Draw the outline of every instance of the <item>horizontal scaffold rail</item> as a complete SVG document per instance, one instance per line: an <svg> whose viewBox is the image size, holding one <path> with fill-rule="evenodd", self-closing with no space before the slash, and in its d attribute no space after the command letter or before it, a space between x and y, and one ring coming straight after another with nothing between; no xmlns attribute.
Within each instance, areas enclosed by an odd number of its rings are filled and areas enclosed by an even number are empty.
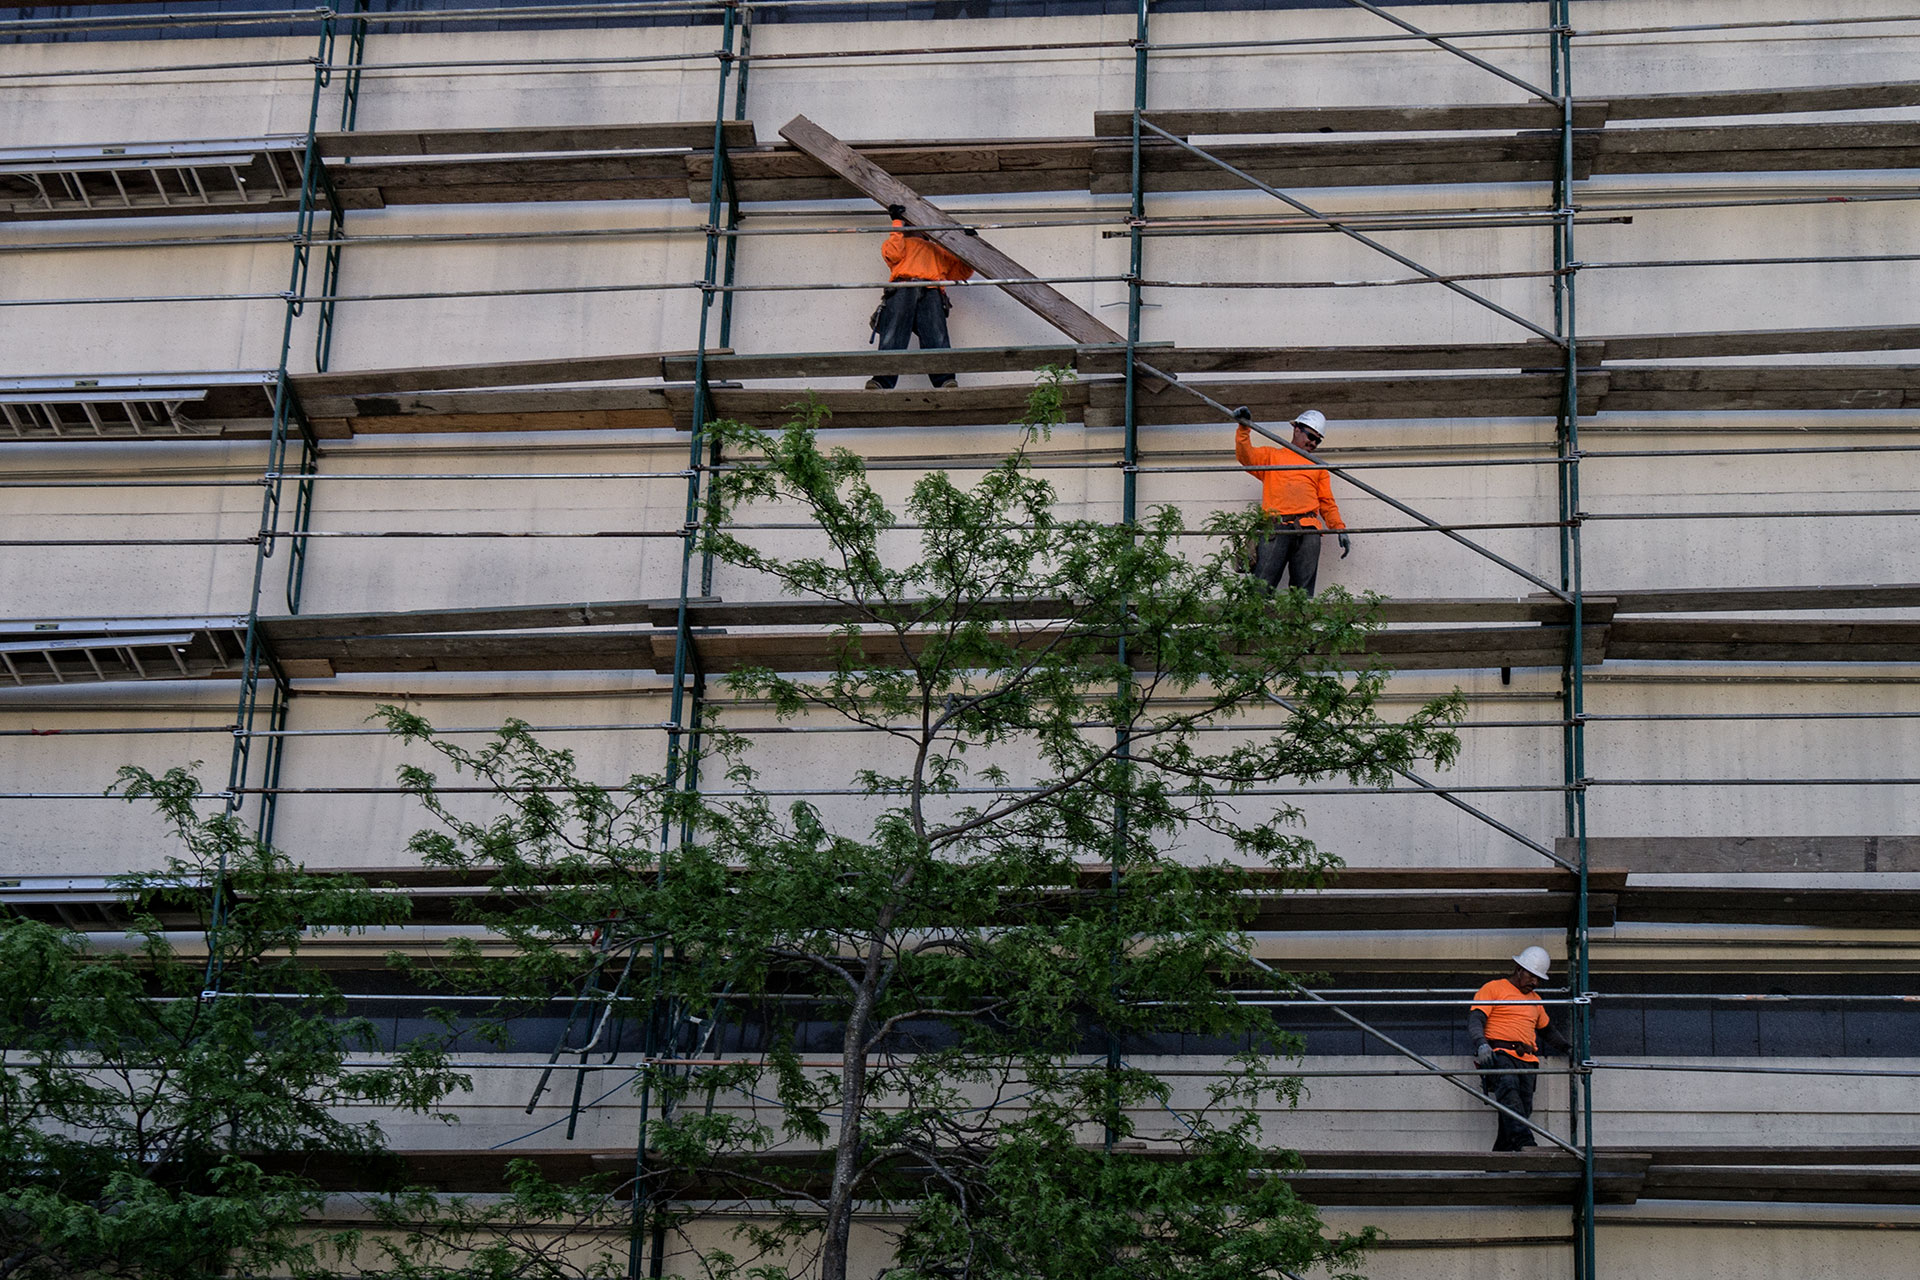
<svg viewBox="0 0 1920 1280"><path fill-rule="evenodd" d="M1596 1149L1594 1159L1596 1203L1622 1205L1655 1200L1765 1201L1787 1203L1920 1204L1920 1148L1910 1147L1789 1147ZM1319 1205L1496 1206L1578 1203L1583 1170L1577 1157L1558 1151L1492 1153L1374 1151L1301 1151L1302 1169L1281 1173L1304 1199ZM295 1169L327 1190L376 1191L404 1185L433 1185L453 1194L498 1191L510 1160L527 1159L556 1181L573 1182L594 1175L631 1175L636 1163L633 1149L541 1149L516 1146L509 1150L408 1150L394 1153L384 1165L318 1153L260 1158L265 1167ZM798 1152L765 1158L801 1174L818 1164L823 1176L833 1154ZM1126 1153L1140 1159L1182 1159L1176 1151ZM705 1199L724 1189L724 1180L701 1192Z"/></svg>
<svg viewBox="0 0 1920 1280"><path fill-rule="evenodd" d="M408 205L710 198L713 122L683 122L329 133L315 136L332 199L342 211ZM1533 103L1150 112L1143 118L1177 135L1286 136L1288 141L1240 141L1211 148L1213 155L1275 187L1296 188L1552 181L1561 158L1559 106ZM1920 121L1649 125L1640 122L1905 107L1920 103L1914 81L1864 85L1621 98L1575 104L1572 153L1578 180L1600 175L1908 169L1920 165ZM0 221L285 211L298 208L304 138L276 138L10 149L0 153ZM1097 112L1089 138L870 141L854 144L857 153L925 195L940 196L1052 191L1121 192L1131 190L1131 116ZM798 147L758 143L752 121L723 122L730 191L744 202L853 198L861 192ZM1142 185L1153 191L1233 189L1241 183L1216 164L1158 138L1141 145ZM1356 133L1418 136L1351 137Z"/></svg>
<svg viewBox="0 0 1920 1280"><path fill-rule="evenodd" d="M311 679L351 673L643 670L672 674L678 637L678 601L640 600L399 613L262 618L258 631L279 671L288 678ZM1672 617L1667 614L1906 608L1920 603L1920 584L1678 590L1588 594L1583 601L1584 659L1590 666L1613 660L1812 662L1904 662L1920 660L1920 621ZM240 675L244 619L139 618L0 623L0 673L15 686L110 682L134 679L226 679ZM1381 623L1361 656L1395 669L1476 669L1563 665L1572 613L1565 603L1543 595L1522 598L1387 600L1378 609ZM687 608L692 665L714 675L754 665L795 672L830 670L850 640L837 629L856 617L843 606L803 601L731 602L696 597ZM859 642L864 662L899 661L934 638L923 631L898 638L885 627L870 627ZM1002 616L1032 624L1024 633L1039 638L1065 611L1056 600L1008 602Z"/></svg>
<svg viewBox="0 0 1920 1280"><path fill-rule="evenodd" d="M362 434L691 428L696 353L664 352L293 375L290 381L316 437L340 439ZM1154 368L1175 375L1256 375L1196 382L1214 399L1250 405L1258 416L1285 419L1309 403L1343 419L1444 420L1471 417L1553 417L1562 405L1564 355L1550 342L1371 345L1301 348L1137 346ZM1580 413L1898 410L1920 407L1920 365L1872 364L1648 366L1622 362L1920 350L1920 325L1628 335L1582 340ZM272 375L50 375L0 380L0 442L265 437L272 428ZM1125 348L1105 345L1041 344L1005 347L755 354L716 349L705 358L712 414L770 427L789 420L802 388L752 388L747 383L914 373L1017 374L1051 364L1075 368L1083 379L1066 388L1068 417L1098 428L1121 420ZM1019 420L1027 405L1023 382L953 388L816 391L838 428L1005 424ZM1135 418L1142 425L1205 424L1220 415L1193 397L1142 397ZM1906 430L1905 425L1795 420L1794 430ZM1313 373L1380 376L1308 378Z"/></svg>
<svg viewBox="0 0 1920 1280"><path fill-rule="evenodd" d="M1289 878L1266 868L1249 868L1245 929L1263 932L1426 932L1469 930L1560 931L1577 910L1578 882L1573 874L1559 869L1350 867L1327 873L1325 888L1281 887ZM1909 930L1920 909L1920 889L1765 885L1699 887L1635 881L1628 871L1595 866L1588 874L1589 922L1593 928L1629 924L1788 925L1856 930ZM10 912L82 929L118 929L130 926L124 895L107 880L22 875L0 886L0 904ZM408 898L413 925L457 924L476 897L491 894L488 872L418 867L341 870ZM1059 892L1107 895L1113 891L1110 868L1090 864L1079 869L1079 889ZM167 928L194 928L197 918L183 903L155 908L155 918ZM1127 882L1150 893L1150 873Z"/></svg>

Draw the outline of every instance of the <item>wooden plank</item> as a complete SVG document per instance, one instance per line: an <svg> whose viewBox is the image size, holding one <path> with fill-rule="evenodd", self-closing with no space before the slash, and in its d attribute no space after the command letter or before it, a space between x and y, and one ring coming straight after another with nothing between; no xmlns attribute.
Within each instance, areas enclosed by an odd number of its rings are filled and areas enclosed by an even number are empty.
<svg viewBox="0 0 1920 1280"><path fill-rule="evenodd" d="M1563 118L1560 106L1544 99L1515 103L1423 106L1351 106L1223 110L1151 111L1147 117L1169 132L1180 134L1288 133L1532 129L1555 129ZM1880 109L1920 105L1920 80L1860 84L1642 95L1618 95L1605 100L1575 99L1575 128L1597 128L1609 122ZM1095 112L1096 137L1129 137L1131 112Z"/></svg>
<svg viewBox="0 0 1920 1280"><path fill-rule="evenodd" d="M1146 360L1169 373L1212 372L1307 372L1466 369L1557 369L1564 363L1563 349L1542 339L1516 343L1444 343L1338 347L1306 347L1174 348L1148 354ZM1091 373L1120 373L1124 358L1109 351L1095 349L1084 358L1080 368ZM1578 361L1584 366L1596 366L1611 353L1602 340L1578 343Z"/></svg>
<svg viewBox="0 0 1920 1280"><path fill-rule="evenodd" d="M652 632L612 632L599 631L505 635L385 636L322 639L303 642L340 672L472 671L649 670L653 663Z"/></svg>
<svg viewBox="0 0 1920 1280"><path fill-rule="evenodd" d="M1160 139L1142 147L1143 173L1202 173L1219 169L1218 160L1248 171L1377 168L1444 165L1557 164L1561 143L1557 133L1504 136L1283 142L1245 142L1214 144L1203 148L1207 156ZM1131 172L1132 146L1107 143L1092 150L1090 170L1096 176Z"/></svg>
<svg viewBox="0 0 1920 1280"><path fill-rule="evenodd" d="M300 397L381 395L405 391L424 391L516 386L538 386L578 382L626 380L661 377L664 360L693 353L660 353L552 358L494 363L346 371L292 376L291 383ZM725 354L731 349L715 349Z"/></svg>
<svg viewBox="0 0 1920 1280"><path fill-rule="evenodd" d="M1080 192L1089 190L1086 169L1007 172L916 175L913 186L922 196L935 197L1048 192ZM741 203L843 200L857 199L860 193L841 178L736 180L731 188ZM690 176L685 191L690 203L705 206L710 188L709 180ZM689 160L689 170L704 167Z"/></svg>
<svg viewBox="0 0 1920 1280"><path fill-rule="evenodd" d="M891 175L913 179L916 187L944 175L1028 174L1038 181L1055 172L1069 178L1085 175L1095 144L1078 138L872 142L850 144L852 149ZM834 168L801 148L776 144L729 152L729 168L736 181L830 180L840 194L851 197L864 194ZM706 179L711 173L711 155L696 152L686 157L688 177Z"/></svg>
<svg viewBox="0 0 1920 1280"><path fill-rule="evenodd" d="M1873 609L1920 606L1920 583L1749 588L1677 588L1610 592L1617 599L1616 612L1622 614L1729 611ZM1527 597L1548 600L1552 597Z"/></svg>
<svg viewBox="0 0 1920 1280"><path fill-rule="evenodd" d="M1619 619L1614 625L1609 656L1621 659L1656 659L1702 661L1905 662L1920 660L1920 622L1808 622L1771 620L1729 621L1635 617Z"/></svg>
<svg viewBox="0 0 1920 1280"><path fill-rule="evenodd" d="M1908 390L1920 387L1920 365L1874 364L1845 364L1696 367L1609 367L1609 389L1614 392L1666 391L1801 391Z"/></svg>
<svg viewBox="0 0 1920 1280"><path fill-rule="evenodd" d="M1920 349L1920 325L1790 330L1758 330L1715 333L1624 335L1596 339L1608 360L1638 360Z"/></svg>
<svg viewBox="0 0 1920 1280"><path fill-rule="evenodd" d="M1603 157L1593 165L1594 175L1804 172L1836 170L1892 170L1920 168L1920 146L1905 148L1709 150L1693 152L1659 152Z"/></svg>
<svg viewBox="0 0 1920 1280"><path fill-rule="evenodd" d="M565 179L540 183L492 183L473 185L450 185L433 182L429 177L420 181L348 189L341 193L343 204L348 210L423 205L524 204L563 202L658 200L678 198L681 184L656 178L605 180L583 180Z"/></svg>
<svg viewBox="0 0 1920 1280"><path fill-rule="evenodd" d="M1609 116L1612 121L1835 111L1852 111L1920 105L1920 80L1855 84L1625 96L1609 99Z"/></svg>
<svg viewBox="0 0 1920 1280"><path fill-rule="evenodd" d="M634 600L366 614L320 614L261 618L260 626L277 654L302 652L293 645L314 638L485 631L501 631L549 628L652 624L660 610L676 607L678 602L661 600Z"/></svg>
<svg viewBox="0 0 1920 1280"><path fill-rule="evenodd" d="M1609 165L1625 157L1648 157L1662 153L1751 155L1771 151L1806 152L1920 148L1920 121L1882 121L1853 123L1717 125L1620 129L1609 129L1599 134L1600 164Z"/></svg>
<svg viewBox="0 0 1920 1280"><path fill-rule="evenodd" d="M1384 166L1362 164L1346 167L1319 167L1238 166L1265 185L1286 191L1354 187L1515 184L1549 181L1553 176L1550 164L1543 162L1490 163L1471 166L1439 164ZM1147 171L1142 174L1143 191L1166 193L1232 190L1253 191L1244 180L1216 167L1188 172ZM1130 190L1130 176L1122 172L1094 175L1086 189L1095 195L1122 194Z"/></svg>
<svg viewBox="0 0 1920 1280"><path fill-rule="evenodd" d="M1118 372L1124 361L1124 346L1118 349L1077 344L971 348L910 349L893 351L861 350L788 354L709 356L706 368L709 380L743 381L748 379L866 376L877 373L911 374L916 373L1032 372L1045 365L1071 366L1090 373L1097 358L1104 371ZM690 355L663 360L663 374L669 381L691 382L696 362ZM1173 351L1171 343L1141 343L1136 347L1156 362Z"/></svg>
<svg viewBox="0 0 1920 1280"><path fill-rule="evenodd" d="M665 599L548 604L370 614L303 615L262 619L262 626L276 643L305 637L537 629L645 624L664 629L676 626L678 601ZM833 626L871 616L851 606L824 600L729 601L695 598L688 605L689 622L696 627L764 627ZM1552 598L1387 600L1378 607L1381 620L1438 622L1565 621L1566 607ZM1068 617L1070 608L1057 599L992 601L987 607L1001 617L1026 621ZM1381 878L1408 874L1395 869L1354 869L1342 874L1367 878L1368 884L1385 884ZM1588 596L1589 617L1597 616L1602 599ZM1457 874L1475 878L1489 873L1469 868ZM905 600L901 607L910 611L925 603ZM1564 873L1527 871L1522 874L1560 875ZM1454 872L1422 872L1418 875L1448 875Z"/></svg>
<svg viewBox="0 0 1920 1280"><path fill-rule="evenodd" d="M1275 133L1388 132L1547 129L1559 127L1564 115L1559 105L1541 98L1523 102L1491 104L1158 110L1146 112L1146 118L1167 132L1186 137L1196 134L1219 135ZM1103 138L1131 138L1131 112L1111 111L1094 114L1094 134ZM1581 100L1575 103L1575 125L1579 128L1600 128L1609 116L1607 101Z"/></svg>
<svg viewBox="0 0 1920 1280"><path fill-rule="evenodd" d="M852 149L924 196L1086 189L1092 144L1080 138L937 143L861 143ZM731 187L742 201L857 198L865 193L844 177L800 149L769 147L729 154ZM710 191L711 157L695 151L685 157L688 200L704 205Z"/></svg>
<svg viewBox="0 0 1920 1280"><path fill-rule="evenodd" d="M684 159L678 153L572 157L513 157L490 160L431 160L348 165L331 174L336 188L344 193L358 187L403 188L438 188L524 186L564 184L652 184L660 197L675 197L685 176ZM517 198L511 193L500 193L493 198L508 201Z"/></svg>
<svg viewBox="0 0 1920 1280"><path fill-rule="evenodd" d="M1690 873L1800 873L1920 871L1920 835L1853 836L1776 836L1694 837L1630 836L1588 837L1589 859L1635 872ZM1556 851L1565 856L1577 851L1573 838L1556 838Z"/></svg>
<svg viewBox="0 0 1920 1280"><path fill-rule="evenodd" d="M395 395L315 396L302 402L311 415L352 419L514 414L535 415L551 413L650 409L663 413L669 408L662 388L577 388L571 387L522 390L457 392L408 392ZM356 429L366 429L362 422L354 422Z"/></svg>
<svg viewBox="0 0 1920 1280"><path fill-rule="evenodd" d="M673 430L676 424L673 413L665 408L638 408L618 410L559 410L529 413L476 413L423 416L364 417L333 420L350 424L354 435L445 433L506 433L536 431Z"/></svg>
<svg viewBox="0 0 1920 1280"><path fill-rule="evenodd" d="M1554 597L1530 597L1516 599L1494 598L1431 599L1399 598L1383 600L1376 610L1376 618L1385 623L1485 622L1554 622L1566 624L1569 608ZM1596 597L1588 597L1588 603L1592 604Z"/></svg>
<svg viewBox="0 0 1920 1280"><path fill-rule="evenodd" d="M1030 387L1019 383L948 388L911 388L882 391L846 390L815 391L811 393L831 415L824 425L831 429L922 427L945 425L1006 425L1019 421L1027 410ZM791 390L754 391L727 389L712 393L713 413L759 426L776 426L791 420L797 395ZM683 431L691 428L691 395L669 394L676 408L675 425ZM1073 384L1064 389L1067 420L1075 419L1079 406L1085 403L1085 384Z"/></svg>
<svg viewBox="0 0 1920 1280"><path fill-rule="evenodd" d="M1329 896L1293 895L1257 897L1244 927L1264 931L1319 931L1370 932L1470 929L1564 929L1578 904L1577 894L1556 892L1493 894L1478 891L1454 894L1428 893ZM1616 919L1613 895L1596 893L1589 895L1589 922L1592 927L1611 927Z"/></svg>
<svg viewBox="0 0 1920 1280"><path fill-rule="evenodd" d="M1791 411L1824 412L1847 410L1889 411L1911 406L1912 394L1898 389L1857 388L1809 389L1768 388L1748 390L1723 389L1705 390L1652 388L1647 390L1609 392L1599 407L1604 412L1729 412L1734 411L1779 412ZM1802 432L1819 431L1860 432L1872 426L1858 422L1800 422L1791 429ZM1911 427L1894 426L1890 429L1911 431Z"/></svg>
<svg viewBox="0 0 1920 1280"><path fill-rule="evenodd" d="M988 278L1019 281L999 287L1079 343L1121 343L1125 338L1049 286L1031 279L1031 272L975 235L969 236L922 196L801 115L780 129L781 135L834 170L883 206L899 204L908 209L908 221L932 240Z"/></svg>
<svg viewBox="0 0 1920 1280"><path fill-rule="evenodd" d="M327 158L490 154L537 152L628 151L666 149L710 149L715 128L711 120L653 124L530 126L472 129L331 132L316 135L320 153ZM725 143L730 149L754 145L754 127L750 121L729 121L722 124ZM354 166L338 166L334 173L349 172Z"/></svg>
<svg viewBox="0 0 1920 1280"><path fill-rule="evenodd" d="M922 632L898 638L889 633L871 631L857 641L832 633L740 634L701 633L693 639L699 668L716 675L754 664L781 671L831 671L848 643L858 643L865 662L875 665L894 665L904 662L907 654L920 652L932 637ZM1480 669L1515 666L1559 666L1564 660L1565 642L1555 628L1523 628L1503 636L1483 634L1458 639L1456 629L1439 629L1419 635L1408 632L1382 632L1373 637L1374 647L1351 658L1354 663L1375 662L1392 669ZM654 632L654 670L671 672L675 646L672 634ZM1588 662L1599 663L1606 653L1606 627L1588 628ZM1041 644L1046 633L1037 629L1023 634L1024 641Z"/></svg>
<svg viewBox="0 0 1920 1280"><path fill-rule="evenodd" d="M1523 399L1560 396L1564 381L1558 373L1488 374L1390 377L1361 379L1272 379L1206 382L1207 394L1225 403L1245 402L1258 410L1262 404L1287 412L1288 407L1306 403L1336 407L1344 403L1413 400ZM1111 408L1123 403L1124 387L1116 382L1089 383L1089 404ZM1595 374L1595 383L1605 383L1608 374ZM1218 411L1207 409L1218 422Z"/></svg>
<svg viewBox="0 0 1920 1280"><path fill-rule="evenodd" d="M1557 395L1522 398L1440 401L1421 399L1361 401L1339 405L1335 417L1347 421L1485 419L1513 418L1522 419L1554 418L1562 403ZM1171 398L1166 402L1142 405L1135 415L1140 426L1212 424L1222 425L1218 413L1195 402ZM1119 408L1089 407L1083 420L1087 427L1114 427L1122 421ZM1301 401L1253 406L1257 414L1283 420L1298 409ZM1583 393L1578 410L1584 416L1594 414L1601 405L1597 396Z"/></svg>

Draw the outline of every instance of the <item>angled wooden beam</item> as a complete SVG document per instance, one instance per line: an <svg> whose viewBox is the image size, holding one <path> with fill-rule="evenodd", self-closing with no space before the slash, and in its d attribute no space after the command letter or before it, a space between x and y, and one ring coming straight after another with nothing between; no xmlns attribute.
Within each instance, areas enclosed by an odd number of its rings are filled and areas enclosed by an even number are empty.
<svg viewBox="0 0 1920 1280"><path fill-rule="evenodd" d="M883 206L898 204L907 209L906 221L926 237L989 278L1004 281L998 287L1080 344L1124 344L1127 339L1047 285L1034 279L1032 273L976 235L970 235L912 188L855 152L852 148L803 116L797 116L779 130L780 135Z"/></svg>

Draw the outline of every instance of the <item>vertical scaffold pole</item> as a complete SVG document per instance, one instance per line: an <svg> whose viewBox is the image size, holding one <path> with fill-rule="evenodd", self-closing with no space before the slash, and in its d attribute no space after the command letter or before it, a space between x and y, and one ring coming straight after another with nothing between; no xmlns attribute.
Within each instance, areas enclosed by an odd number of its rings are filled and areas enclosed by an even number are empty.
<svg viewBox="0 0 1920 1280"><path fill-rule="evenodd" d="M1128 302L1125 361L1122 490L1122 522L1130 527L1137 521L1138 429L1136 406L1138 380L1135 359L1140 336L1144 198L1141 177L1141 117L1147 101L1148 45L1150 0L1137 0L1136 31L1133 41L1133 103L1130 127L1130 192ZM1119 1040L1109 1031L1107 1039L1107 1068L1109 1075L1109 1113L1104 1126L1104 1147L1111 1153L1115 1139L1118 1108L1117 1076L1122 1058ZM1116 805L1110 889L1117 915L1122 885L1120 868L1128 835L1128 813L1124 799ZM1131 756L1128 730L1123 724L1116 727L1116 756L1123 764ZM1118 660L1124 670L1128 657L1125 634L1119 639Z"/></svg>
<svg viewBox="0 0 1920 1280"><path fill-rule="evenodd" d="M242 811L263 674L273 680L276 700L284 700L285 680L265 648L259 625L261 597L280 521L284 468L290 430L297 430L307 450L315 448L309 424L294 402L288 378L294 323L303 312L310 259L311 233L321 181L316 126L323 92L329 83L334 24L330 14L321 19L302 169L302 183L289 285L285 298L282 338L273 394L274 413L263 480L262 508L248 608L228 779L223 799L225 815L237 821ZM218 990L221 979L217 939L227 911L224 856L216 868L208 935L208 957L204 985L209 992ZM270 787L262 791L258 827L262 840L270 839L276 800ZM284 714L276 707L270 720L277 728Z"/></svg>
<svg viewBox="0 0 1920 1280"><path fill-rule="evenodd" d="M315 134L318 116L317 107L310 117L308 148L319 191L327 197L328 221L315 345L315 371L325 372L329 366L343 245L345 208L319 157ZM310 544L305 535L311 526L319 453L317 442L298 405L291 406L301 425L301 447L295 475L295 502L287 540L288 560L283 596L290 615L299 613ZM351 20L340 127L350 132L355 126L367 30L367 21L357 16ZM275 735L266 742L262 771L263 796L259 832L262 841L271 845L277 811L277 797L287 740ZM290 714L291 687L285 679L275 679L269 723L275 732L285 728ZM315 218L303 212L303 240L309 235ZM355 14L366 14L371 0L355 0ZM287 354L283 349L282 378Z"/></svg>
<svg viewBox="0 0 1920 1280"><path fill-rule="evenodd" d="M1569 0L1549 0L1553 89L1562 104L1560 154L1555 185L1554 252L1554 312L1556 333L1564 339L1564 381L1557 436L1560 455L1561 585L1571 600L1571 622L1563 680L1563 769L1566 831L1576 844L1577 895L1569 932L1568 986L1574 999L1569 1008L1572 1037L1570 1082L1578 1095L1573 1106L1583 1163L1574 1227L1575 1273L1578 1280L1595 1280L1596 1268L1594 1149L1591 1074L1579 1065L1591 1060L1590 882L1586 818L1584 743L1584 606L1580 506L1579 381L1576 271L1578 265L1574 248L1574 123Z"/></svg>
<svg viewBox="0 0 1920 1280"><path fill-rule="evenodd" d="M674 660L667 737L666 787L698 787L697 753L689 753L687 739L695 734L705 682L698 680L690 698L687 679L692 662L689 605L702 508L702 460L710 403L706 364L716 300L731 297L720 285L721 241L727 241L726 267L729 284L733 267L732 237L723 234L720 227L723 194L730 188L725 133L729 80L735 61L734 46L740 18L739 0L724 0L717 94L711 145L712 167L705 231L704 280L695 356L694 385ZM628 1264L628 1280L639 1280L644 1262L649 1276L659 1277L664 1271L665 1224L654 1224L655 1208L647 1188L647 1134L652 1103L652 1066L642 1065ZM653 1057L664 1020L660 976L666 957L661 945L653 945L649 1013L643 1054ZM723 331L731 331L731 308L723 304L720 320ZM702 565L702 590L710 586L711 560ZM674 834L663 825L661 840L664 852ZM737 201L729 201L729 227L737 214ZM739 106L744 110L744 85Z"/></svg>

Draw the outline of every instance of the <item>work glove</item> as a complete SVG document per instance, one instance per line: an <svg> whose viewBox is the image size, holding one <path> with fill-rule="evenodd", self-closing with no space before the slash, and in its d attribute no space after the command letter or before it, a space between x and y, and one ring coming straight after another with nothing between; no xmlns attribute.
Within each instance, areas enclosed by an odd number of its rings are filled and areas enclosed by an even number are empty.
<svg viewBox="0 0 1920 1280"><path fill-rule="evenodd" d="M904 220L906 210L904 206L897 203L887 205L886 210L890 218L896 220Z"/></svg>
<svg viewBox="0 0 1920 1280"><path fill-rule="evenodd" d="M1349 535L1344 531L1337 532L1337 538L1341 551L1341 559L1347 558L1351 548L1351 541Z"/></svg>
<svg viewBox="0 0 1920 1280"><path fill-rule="evenodd" d="M963 227L963 235L977 238L978 234L977 229L971 226Z"/></svg>
<svg viewBox="0 0 1920 1280"><path fill-rule="evenodd" d="M1482 1069L1491 1069L1495 1064L1495 1050L1487 1043L1483 1041L1477 1044L1474 1057L1475 1066Z"/></svg>
<svg viewBox="0 0 1920 1280"><path fill-rule="evenodd" d="M1249 407L1245 406L1240 406L1233 410L1233 416L1236 421L1251 424L1253 420L1253 416Z"/></svg>

